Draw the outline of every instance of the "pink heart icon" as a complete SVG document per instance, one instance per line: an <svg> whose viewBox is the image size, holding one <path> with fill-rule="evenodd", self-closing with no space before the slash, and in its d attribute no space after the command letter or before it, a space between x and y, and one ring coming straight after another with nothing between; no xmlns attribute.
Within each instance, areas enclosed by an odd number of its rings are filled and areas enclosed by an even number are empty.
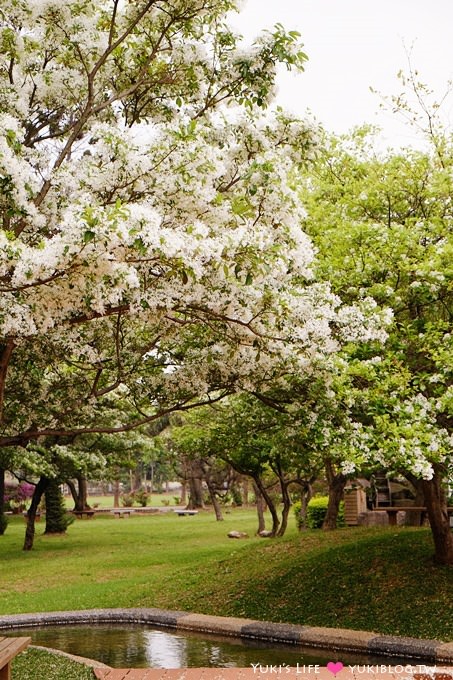
<svg viewBox="0 0 453 680"><path fill-rule="evenodd" d="M342 662L331 662L327 663L327 670L331 672L331 673L335 675L341 671L342 670L344 666Z"/></svg>

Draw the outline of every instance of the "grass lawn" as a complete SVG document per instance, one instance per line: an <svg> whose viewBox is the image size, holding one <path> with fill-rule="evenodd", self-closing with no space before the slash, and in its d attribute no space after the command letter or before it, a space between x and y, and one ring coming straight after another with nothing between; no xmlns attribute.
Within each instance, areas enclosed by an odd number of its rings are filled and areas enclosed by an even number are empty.
<svg viewBox="0 0 453 680"><path fill-rule="evenodd" d="M94 680L95 677L93 671L85 665L41 649L35 649L29 648L14 659L12 666L12 675L15 680L35 680L39 679L46 680Z"/></svg>
<svg viewBox="0 0 453 680"><path fill-rule="evenodd" d="M152 493L149 497L147 503L147 507L162 507L165 505L173 506L177 504L175 500L179 493L175 492L163 493ZM114 499L113 495L104 495L94 496L89 495L88 502L91 507L96 507L102 509L111 509L114 505ZM71 496L66 496L65 501L66 507L71 510L74 506L74 502ZM139 510L139 506L135 503L133 507ZM120 501L120 507L122 507L122 503Z"/></svg>
<svg viewBox="0 0 453 680"><path fill-rule="evenodd" d="M193 517L179 517L171 513L118 519L100 515L91 520L75 520L65 536L42 536L43 522L38 523L34 550L25 554L21 549L25 525L22 518L13 518L0 543L2 566L0 573L0 614L27 612L114 607L157 607L303 624L351 628L418 637L453 640L453 568L434 566L431 559L433 548L429 530L408 528L347 528L328 533L310 531L299 535L293 526L282 540L255 538L256 520L255 511L237 509L225 515L225 522L216 522L212 513L202 512ZM249 532L248 540L230 540L226 534L232 529Z"/></svg>

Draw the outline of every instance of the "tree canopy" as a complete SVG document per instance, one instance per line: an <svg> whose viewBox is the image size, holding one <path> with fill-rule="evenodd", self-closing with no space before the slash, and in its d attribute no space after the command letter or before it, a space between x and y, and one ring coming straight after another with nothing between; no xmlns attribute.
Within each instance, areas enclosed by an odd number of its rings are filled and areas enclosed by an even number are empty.
<svg viewBox="0 0 453 680"><path fill-rule="evenodd" d="M327 285L312 282L313 246L300 228L302 205L289 176L315 152L314 129L279 110L272 118L260 115L272 98L277 63L301 70L306 57L295 33L286 33L280 25L258 37L252 47L245 50L225 22L225 14L236 7L230 0L70 2L6 0L0 12L0 131L1 228L0 233L0 446L24 445L43 436L56 437L90 431L120 431L248 384L287 361L301 371L313 355L334 350L333 323L350 335L381 334L378 315L344 310ZM119 395L130 403L129 417L112 422L112 398Z"/></svg>

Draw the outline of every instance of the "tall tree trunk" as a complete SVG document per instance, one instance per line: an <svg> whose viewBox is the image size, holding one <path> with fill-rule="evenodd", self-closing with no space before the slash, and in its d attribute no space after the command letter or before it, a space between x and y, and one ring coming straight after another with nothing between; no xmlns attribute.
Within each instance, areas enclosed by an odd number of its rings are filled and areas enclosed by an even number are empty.
<svg viewBox="0 0 453 680"><path fill-rule="evenodd" d="M298 527L299 531L307 529L307 517L308 505L313 495L313 491L311 483L309 481L301 483L300 501L301 503L301 508L299 514Z"/></svg>
<svg viewBox="0 0 453 680"><path fill-rule="evenodd" d="M241 485L242 495L243 504L246 508L247 507L249 502L249 482L248 478L244 478Z"/></svg>
<svg viewBox="0 0 453 680"><path fill-rule="evenodd" d="M45 477L40 477L33 494L30 507L27 513L27 523L23 548L24 551L28 551L32 549L34 540L35 530L35 520L39 504L49 482L49 479Z"/></svg>
<svg viewBox="0 0 453 680"><path fill-rule="evenodd" d="M77 481L77 487L72 480L65 480L70 490L72 497L74 501L74 510L83 511L91 508L88 502L87 481L85 477L81 475L76 475L75 478Z"/></svg>
<svg viewBox="0 0 453 680"><path fill-rule="evenodd" d="M223 521L223 517L221 507L217 495L215 491L215 487L211 480L209 476L206 477L206 482L211 500L213 505L216 518L217 521Z"/></svg>
<svg viewBox="0 0 453 680"><path fill-rule="evenodd" d="M5 470L2 468L0 468L0 535L3 535L5 533L8 521L5 512Z"/></svg>
<svg viewBox="0 0 453 680"><path fill-rule="evenodd" d="M341 473L335 473L334 466L331 461L326 461L326 474L329 487L329 497L327 511L322 527L323 530L334 530L337 526L337 521L340 503L343 497L344 488L347 480L346 476Z"/></svg>
<svg viewBox="0 0 453 680"><path fill-rule="evenodd" d="M187 509L196 509L204 507L203 494L202 479L198 477L189 477L189 501L187 505Z"/></svg>
<svg viewBox="0 0 453 680"><path fill-rule="evenodd" d="M264 508L265 504L262 494L255 481L253 481L253 487L256 501L256 505L258 518L258 527L257 534L259 534L266 529L264 512Z"/></svg>
<svg viewBox="0 0 453 680"><path fill-rule="evenodd" d="M282 479L280 479L281 490L282 494L283 504L281 524L278 531L277 536L282 537L285 533L287 528L289 512L292 504L290 496L288 490L288 484Z"/></svg>
<svg viewBox="0 0 453 680"><path fill-rule="evenodd" d="M424 496L435 547L435 554L434 559L438 564L449 565L453 565L453 533L450 528L447 507L447 500L445 491L442 485L442 476L440 466L434 465L434 477L430 480L422 480Z"/></svg>
<svg viewBox="0 0 453 680"><path fill-rule="evenodd" d="M254 480L262 495L267 505L272 518L272 522L271 537L275 537L277 535L280 523L277 510L274 503L272 499L268 493L259 475L254 476Z"/></svg>
<svg viewBox="0 0 453 680"><path fill-rule="evenodd" d="M114 490L113 507L118 508L120 505L120 483L119 479L115 479L113 483Z"/></svg>

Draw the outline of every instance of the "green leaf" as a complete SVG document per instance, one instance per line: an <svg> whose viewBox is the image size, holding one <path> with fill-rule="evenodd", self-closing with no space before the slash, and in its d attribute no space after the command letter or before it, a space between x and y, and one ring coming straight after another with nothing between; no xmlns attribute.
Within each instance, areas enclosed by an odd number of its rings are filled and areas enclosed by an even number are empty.
<svg viewBox="0 0 453 680"><path fill-rule="evenodd" d="M83 235L83 242L86 244L94 240L96 235L94 231L90 230L86 230Z"/></svg>

